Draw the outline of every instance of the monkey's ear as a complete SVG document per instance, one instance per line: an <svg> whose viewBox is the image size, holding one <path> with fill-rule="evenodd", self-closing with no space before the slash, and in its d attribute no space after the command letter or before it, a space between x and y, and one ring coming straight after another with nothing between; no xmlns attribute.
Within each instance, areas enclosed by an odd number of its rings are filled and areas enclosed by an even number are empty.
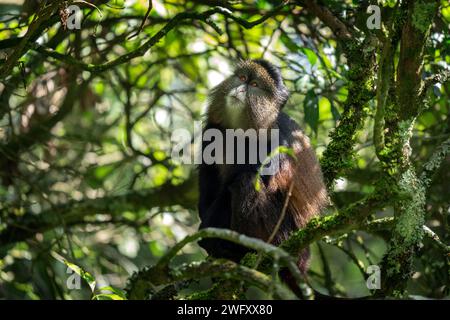
<svg viewBox="0 0 450 320"><path fill-rule="evenodd" d="M280 102L280 110L284 107L289 99L289 97L290 95L288 90L284 84L278 88L278 90L277 95Z"/></svg>

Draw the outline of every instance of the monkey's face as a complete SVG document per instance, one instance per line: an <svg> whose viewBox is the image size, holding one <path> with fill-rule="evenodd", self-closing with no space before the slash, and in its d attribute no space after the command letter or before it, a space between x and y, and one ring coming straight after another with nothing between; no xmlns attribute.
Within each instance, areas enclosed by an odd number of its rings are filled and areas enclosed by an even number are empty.
<svg viewBox="0 0 450 320"><path fill-rule="evenodd" d="M278 116L279 112L287 99L288 93L282 82L278 70L267 62L256 61L245 61L240 63L233 74L212 90L209 112L210 120L229 128L253 128L257 129L262 128L268 128L274 123Z"/></svg>

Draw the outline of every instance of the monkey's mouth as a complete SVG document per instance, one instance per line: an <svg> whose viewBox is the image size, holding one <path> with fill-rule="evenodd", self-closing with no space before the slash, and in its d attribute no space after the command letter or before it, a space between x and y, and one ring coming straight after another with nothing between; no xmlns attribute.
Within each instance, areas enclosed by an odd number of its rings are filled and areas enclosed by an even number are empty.
<svg viewBox="0 0 450 320"><path fill-rule="evenodd" d="M232 100L228 102L232 102L236 103L237 102L243 105L246 105L246 92L245 88L242 87L244 86L238 86L240 87L233 88L228 94L228 96L234 98L229 100Z"/></svg>
<svg viewBox="0 0 450 320"><path fill-rule="evenodd" d="M237 103L242 105L243 103L245 106L245 98L241 98L237 96L233 95L228 96L231 98L230 102L232 102Z"/></svg>
<svg viewBox="0 0 450 320"><path fill-rule="evenodd" d="M246 94L243 92L230 92L227 97L228 98L227 100L228 104L234 107L238 107L241 108L246 106L247 104Z"/></svg>

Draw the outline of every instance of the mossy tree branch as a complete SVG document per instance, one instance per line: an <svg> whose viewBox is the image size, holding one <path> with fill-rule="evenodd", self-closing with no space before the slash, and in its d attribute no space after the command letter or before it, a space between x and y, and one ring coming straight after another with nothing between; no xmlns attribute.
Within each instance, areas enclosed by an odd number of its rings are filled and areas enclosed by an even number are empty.
<svg viewBox="0 0 450 320"><path fill-rule="evenodd" d="M422 171L420 176L420 180L425 187L427 187L431 184L433 176L435 175L436 171L440 168L442 163L450 153L450 137L437 147L437 149L433 153L428 160L423 166Z"/></svg>
<svg viewBox="0 0 450 320"><path fill-rule="evenodd" d="M172 282L160 282L154 279L162 279L168 275L171 271L169 264L175 255L187 244L205 237L211 237L223 239L234 242L260 252L264 254L258 269L265 274L270 274L273 268L274 263L279 261L281 266L288 267L296 278L298 282L302 281L300 275L292 257L297 256L299 252L315 241L319 240L325 236L330 235L334 235L347 232L360 227L365 219L377 208L382 208L388 198L385 193L376 193L357 203L353 204L345 210L334 215L317 218L312 220L302 229L296 232L278 248L260 240L245 236L230 230L226 230L210 228L201 230L194 234L187 237L172 248L154 267L140 272L134 276L131 282L130 297L135 296L134 291L140 292L137 296L143 298L142 294L156 284L160 285L162 284L167 285ZM256 253L249 253L242 259L241 264L246 267L251 268L255 267ZM235 288L235 291L229 290L233 294L237 294L239 288ZM195 273L192 278L199 277ZM211 276L209 273L202 276Z"/></svg>
<svg viewBox="0 0 450 320"><path fill-rule="evenodd" d="M293 234L279 246L293 256L298 256L302 250L312 243L321 239L326 236L336 235L360 228L365 224L366 218L372 214L375 210L384 208L389 202L390 197L395 196L387 192L383 187L378 190L364 199L350 205L346 208L335 214L312 219L303 229L299 230ZM270 259L267 255L261 262L262 270L270 263ZM244 260L249 258L244 258Z"/></svg>
<svg viewBox="0 0 450 320"><path fill-rule="evenodd" d="M206 228L188 236L173 247L161 258L155 266L141 271L134 275L130 281L128 292L129 298L144 298L149 291L153 288L160 285L167 286L181 279L170 276L174 272L170 266L170 262L183 247L190 243L203 238L219 238L233 242L263 253L271 257L272 261L279 262L290 270L300 285L302 281L302 277L292 256L287 253L282 249L267 243L259 239L249 237L230 230L211 228ZM268 288L265 283L272 281L275 289L274 295L279 297L282 292L289 292L287 289L280 290L282 285L273 279L269 281L266 274L260 272L252 269L246 266L242 266L232 263L232 269L237 272L227 275L232 270L224 270L225 274L216 271L212 273L193 272L183 277L182 280L199 278L207 276L216 276L235 279L236 280L244 280L250 284L254 284L267 290ZM247 274L252 270L251 279L245 279L242 274ZM209 267L208 263L215 265L219 259L211 262L206 261L205 264ZM290 293L290 298L295 297ZM281 294L286 297L286 293ZM232 262L223 262L229 264ZM204 265L200 264L203 268Z"/></svg>
<svg viewBox="0 0 450 320"><path fill-rule="evenodd" d="M394 225L388 251L383 259L382 268L383 272L382 283L382 294L390 296L401 296L405 293L406 285L413 272L413 258L416 250L423 236L425 193L425 186L418 178L410 161L411 148L409 143L415 121L420 111L419 95L422 84L421 75L425 46L433 20L437 12L439 5L437 1L432 0L406 1L406 8L403 12L406 21L402 29L400 45L400 51L395 84L389 90L391 103L384 108L380 104L378 119L384 118L385 126L382 130L387 132L384 138L385 142L383 146L378 146L378 153L385 175L385 180L395 187L400 196L394 204Z"/></svg>
<svg viewBox="0 0 450 320"><path fill-rule="evenodd" d="M323 174L328 188L332 189L334 180L347 169L353 167L354 147L356 140L358 131L362 126L368 112L366 105L374 96L373 83L375 74L374 53L371 51L367 52L363 49L369 43L365 42L363 44L347 51L349 64L348 83L349 88L347 97L344 103L344 111L335 130L330 133L331 140L322 156L321 163Z"/></svg>
<svg viewBox="0 0 450 320"><path fill-rule="evenodd" d="M314 0L298 0L298 4L305 7L312 14L316 16L327 26L331 29L339 43L342 47L349 63L349 71L347 75L349 91L343 107L344 111L335 130L330 133L331 140L326 149L321 160L322 169L327 187L332 189L334 180L347 169L352 168L354 155L353 148L356 142L357 131L361 128L368 111L364 107L373 97L374 93L373 86L373 82L375 75L374 52L370 50L365 49L370 46L370 39L368 38L361 42L356 38L357 31L331 12L326 6L320 4Z"/></svg>
<svg viewBox="0 0 450 320"><path fill-rule="evenodd" d="M393 217L385 217L387 218L382 218L372 221L368 222L360 228L363 230L367 232L379 235L387 239L384 239L388 241L390 239L391 231L395 225L395 221ZM444 254L450 254L450 245L445 244L436 233L431 230L430 228L423 224L422 228L426 236L432 240L433 240L436 245L442 250Z"/></svg>
<svg viewBox="0 0 450 320"><path fill-rule="evenodd" d="M210 260L197 263L185 264L175 269L170 268L163 272L154 268L148 268L137 273L130 278L127 290L129 300L140 299L146 299L154 294L158 292L158 287L163 285L164 289L168 285L177 283L188 280L204 278L206 275L217 278L228 279L236 279L248 284L253 285L267 292L273 292L274 297L278 299L295 299L295 295L281 283L275 281L269 276L261 272L255 270L224 259Z"/></svg>
<svg viewBox="0 0 450 320"><path fill-rule="evenodd" d="M376 91L376 101L377 105L374 122L373 139L377 157L383 160L384 155L383 151L385 147L384 131L385 129L385 109L392 105L396 101L392 101L392 92L389 92L395 83L395 55L401 38L401 34L405 19L402 11L406 5L403 3L401 7L397 7L394 12L393 17L385 24L383 24L384 29L380 36L382 40L379 56Z"/></svg>

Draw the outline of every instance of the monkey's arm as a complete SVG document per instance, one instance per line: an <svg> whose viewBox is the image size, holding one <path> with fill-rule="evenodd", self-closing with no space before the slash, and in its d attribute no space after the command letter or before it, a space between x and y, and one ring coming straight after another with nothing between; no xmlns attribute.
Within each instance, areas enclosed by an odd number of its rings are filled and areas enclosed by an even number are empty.
<svg viewBox="0 0 450 320"><path fill-rule="evenodd" d="M200 164L199 169L199 215L202 222L207 218L208 209L212 206L213 202L219 198L219 194L223 191L217 189L220 188L220 185L218 169L213 165Z"/></svg>
<svg viewBox="0 0 450 320"><path fill-rule="evenodd" d="M227 188L224 187L219 178L219 173L217 167L213 165L202 164L199 168L199 185L200 189L199 208L199 214L201 222L199 229L202 229L210 227L230 229L231 210L230 201L230 194ZM245 249L230 242L220 239L208 238L203 239L198 242L201 247L207 251L209 255L216 257L221 257L231 259L237 262L245 253Z"/></svg>
<svg viewBox="0 0 450 320"><path fill-rule="evenodd" d="M200 208L200 215L201 223L198 229L202 229L210 227L230 229L231 209L230 193L228 189L220 186L218 182L214 184L215 176L208 175L210 172L206 171L200 173L201 178L200 183L202 190L200 198L201 207ZM199 240L199 245L208 252L209 255L216 257L220 257L230 259L237 262L243 257L248 250L245 248L225 240L210 238ZM216 189L220 187L220 191Z"/></svg>

